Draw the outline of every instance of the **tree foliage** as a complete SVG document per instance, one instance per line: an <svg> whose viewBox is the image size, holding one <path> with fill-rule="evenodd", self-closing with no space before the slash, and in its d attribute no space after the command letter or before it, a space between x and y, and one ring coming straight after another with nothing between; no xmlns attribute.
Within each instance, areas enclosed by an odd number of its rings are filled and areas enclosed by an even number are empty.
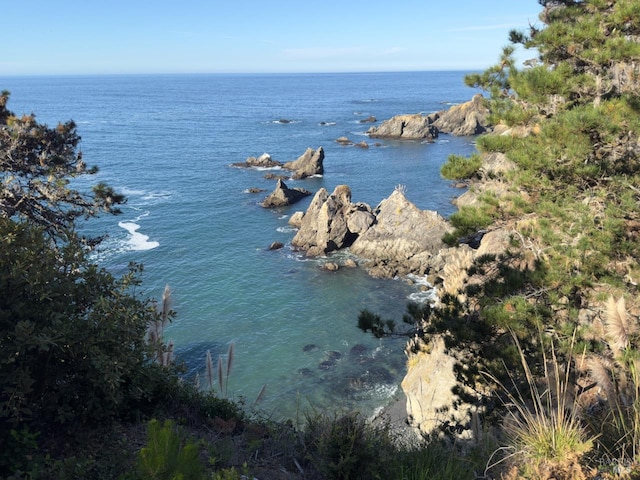
<svg viewBox="0 0 640 480"><path fill-rule="evenodd" d="M532 366L541 366L539 331L550 345L557 345L559 358L568 355L568 347L575 337L577 351L596 352L609 340L597 329L604 296L612 292L629 300L630 311L640 312L640 69L640 3L635 0L588 0L580 1L541 1L540 22L526 31L510 33L510 40L520 47L535 49L536 58L517 69L513 61L514 45L506 47L498 63L483 73L468 76L466 82L490 92L491 121L506 133L479 137L477 144L481 156L498 152L513 162L516 167L496 178L508 192L480 196L473 208L463 208L451 217L456 238L482 228L493 229L492 224L507 225L513 232L508 252L485 264L478 258L467 272L473 279L459 293L466 301L459 315L448 318L434 316L425 331L444 335L450 348L469 353L458 372L465 385L474 387L483 369L499 376L500 363L513 373L519 369L517 358L507 344L512 331L523 346L523 353ZM467 175L460 165L466 165L454 156L443 169L450 177L456 172ZM585 385L589 378L575 378L577 385Z"/></svg>
<svg viewBox="0 0 640 480"><path fill-rule="evenodd" d="M73 229L76 218L93 216L102 211L118 213L117 205L124 202L125 198L103 183L96 184L90 192L82 192L70 186L71 180L77 177L97 173L97 167L87 167L78 148L81 139L73 121L58 124L54 129L38 122L33 114L19 117L6 108L10 93L4 90L0 95L0 178L2 186L0 190L0 216L7 218L19 218L40 226L51 236L58 236Z"/></svg>
<svg viewBox="0 0 640 480"><path fill-rule="evenodd" d="M77 218L96 215L100 210L114 213L124 199L107 186L100 184L87 193L71 188L70 180L80 175L95 173L96 169L87 169L77 148L79 140L73 122L62 123L53 129L38 123L33 115L18 118L5 108L8 95L5 91L0 97L0 317L0 447L16 454L9 458L0 455L0 477L11 472L11 466L21 465L20 450L39 434L55 431L64 426L71 430L83 424L105 423L114 418L131 415L152 401L159 388L172 377L154 359L158 348L146 339L147 327L165 319L153 301L136 292L140 280L141 266L131 265L128 273L118 278L91 262L88 256L90 248L75 230Z"/></svg>

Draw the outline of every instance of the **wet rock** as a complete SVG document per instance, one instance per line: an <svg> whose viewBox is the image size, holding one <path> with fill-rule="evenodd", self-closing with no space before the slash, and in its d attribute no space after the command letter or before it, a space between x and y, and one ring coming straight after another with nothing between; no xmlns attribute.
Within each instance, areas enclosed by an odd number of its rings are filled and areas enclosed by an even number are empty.
<svg viewBox="0 0 640 480"><path fill-rule="evenodd" d="M325 262L327 263L323 263L321 267L323 270L330 271L338 271L340 267L339 266L337 263L333 262Z"/></svg>
<svg viewBox="0 0 640 480"><path fill-rule="evenodd" d="M372 115L368 117L367 118L359 120L359 123L363 124L366 123L375 123L377 120L375 116Z"/></svg>
<svg viewBox="0 0 640 480"><path fill-rule="evenodd" d="M329 370L334 368L336 364L336 362L331 360L325 360L319 364L318 368L322 370Z"/></svg>
<svg viewBox="0 0 640 480"><path fill-rule="evenodd" d="M286 180L290 178L289 175L277 174L271 172L264 174L263 177L268 180Z"/></svg>
<svg viewBox="0 0 640 480"><path fill-rule="evenodd" d="M274 241L268 248L268 250L276 250L280 249L284 247L284 245L282 242Z"/></svg>
<svg viewBox="0 0 640 480"><path fill-rule="evenodd" d="M281 166L280 162L273 160L270 154L264 153L258 157L248 157L245 162L233 163L233 166L248 168L271 168Z"/></svg>
<svg viewBox="0 0 640 480"><path fill-rule="evenodd" d="M362 344L356 344L350 349L349 353L352 355L362 355L368 351L368 347Z"/></svg>
<svg viewBox="0 0 640 480"><path fill-rule="evenodd" d="M307 196L311 195L311 192L307 190L299 188L289 188L282 180L278 180L276 188L270 195L265 198L261 204L262 207L267 208L273 208L287 206L297 202Z"/></svg>
<svg viewBox="0 0 640 480"><path fill-rule="evenodd" d="M308 344L303 347L303 351L305 352L309 352L314 351L318 349L318 346L315 344Z"/></svg>
<svg viewBox="0 0 640 480"><path fill-rule="evenodd" d="M331 361L335 361L341 359L343 355L340 352L336 351L327 351L326 354L327 358Z"/></svg>

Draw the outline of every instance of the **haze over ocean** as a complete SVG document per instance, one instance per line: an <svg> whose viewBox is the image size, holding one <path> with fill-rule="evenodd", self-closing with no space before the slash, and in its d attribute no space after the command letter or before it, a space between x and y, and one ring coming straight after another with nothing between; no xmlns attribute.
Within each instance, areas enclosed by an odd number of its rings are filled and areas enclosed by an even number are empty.
<svg viewBox="0 0 640 480"><path fill-rule="evenodd" d="M229 165L266 152L279 162L297 159L308 147L325 149L324 177L287 182L287 186L332 190L341 183L351 186L353 201L363 201L374 207L400 184L407 186L406 197L422 209L436 210L445 216L455 211L450 199L462 192L440 177L439 168L450 153L468 155L474 151L473 139L442 135L434 144L384 141L378 148L364 133L372 124L359 122L373 115L380 121L402 113L433 112L470 99L477 92L463 85L464 72L434 72L390 73L68 76L0 77L0 88L11 91L8 107L17 114L34 112L39 120L50 125L71 119L77 123L85 162L100 167L100 173L91 180L107 182L130 198L120 216L91 219L85 227L88 233L108 235L95 259L114 273L123 273L131 261L144 263L143 294L159 298L166 283L171 286L177 317L166 333L176 346L177 359L186 362L190 381L198 371L203 379L205 354L224 355L230 343L235 343L236 356L229 384L229 395L252 402L263 384L268 384L263 409L280 417L291 417L306 406L356 409L368 414L392 398L404 374L403 339L376 340L356 328L357 315L363 307L399 322L408 300L418 289L400 280L374 280L359 269L345 269L332 273L319 270L319 260L306 258L288 246L295 232L287 224L290 214L307 208L311 197L287 209L267 210L257 205L276 184L263 178L264 171L237 169ZM372 144L370 149L341 146L334 141L343 136ZM274 241L284 242L285 248L274 252L266 249ZM262 194L246 193L251 186L266 189Z"/></svg>

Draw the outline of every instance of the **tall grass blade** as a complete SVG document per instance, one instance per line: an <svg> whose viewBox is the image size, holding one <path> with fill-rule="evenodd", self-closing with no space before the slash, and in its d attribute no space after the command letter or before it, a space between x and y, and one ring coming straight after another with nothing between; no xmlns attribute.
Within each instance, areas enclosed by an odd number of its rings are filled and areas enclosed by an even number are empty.
<svg viewBox="0 0 640 480"><path fill-rule="evenodd" d="M168 284L166 284L163 292L162 299L162 308L161 312L162 324L163 327L167 325L171 308L171 290Z"/></svg>
<svg viewBox="0 0 640 480"><path fill-rule="evenodd" d="M218 358L217 371L218 369L218 380L221 396L223 393L223 362L221 354Z"/></svg>
<svg viewBox="0 0 640 480"><path fill-rule="evenodd" d="M234 357L234 345L232 342L229 346L227 360L227 366L226 373L227 379L229 376L232 368Z"/></svg>
<svg viewBox="0 0 640 480"><path fill-rule="evenodd" d="M229 346L227 358L226 378L225 381L225 396L227 396L228 390L228 385L231 369L233 364L234 356L234 343L231 343Z"/></svg>
<svg viewBox="0 0 640 480"><path fill-rule="evenodd" d="M258 393L254 402L254 406L258 404L263 400L266 395L266 389L267 385L265 382Z"/></svg>
<svg viewBox="0 0 640 480"><path fill-rule="evenodd" d="M207 350L206 355L206 372L208 384L208 388L211 390L213 389L214 375L213 369L212 358L210 350Z"/></svg>

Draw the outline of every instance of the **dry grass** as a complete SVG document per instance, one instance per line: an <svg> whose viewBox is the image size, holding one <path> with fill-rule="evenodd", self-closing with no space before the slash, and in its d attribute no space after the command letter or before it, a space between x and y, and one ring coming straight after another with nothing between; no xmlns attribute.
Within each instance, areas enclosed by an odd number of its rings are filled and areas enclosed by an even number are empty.
<svg viewBox="0 0 640 480"><path fill-rule="evenodd" d="M544 375L541 379L535 378L518 341L514 334L514 340L519 352L522 366L527 380L528 392L519 391L512 377L512 388L508 388L493 376L488 376L499 385L506 398L507 413L504 419L504 430L509 443L503 450L509 452L506 458L491 466L506 468L502 478L561 479L576 479L585 478L579 461L581 457L592 449L594 438L587 433L578 416L579 408L576 391L570 377L570 366L573 358L568 358L565 365L561 365L552 343L549 355L543 349ZM541 335L541 345L545 344Z"/></svg>

